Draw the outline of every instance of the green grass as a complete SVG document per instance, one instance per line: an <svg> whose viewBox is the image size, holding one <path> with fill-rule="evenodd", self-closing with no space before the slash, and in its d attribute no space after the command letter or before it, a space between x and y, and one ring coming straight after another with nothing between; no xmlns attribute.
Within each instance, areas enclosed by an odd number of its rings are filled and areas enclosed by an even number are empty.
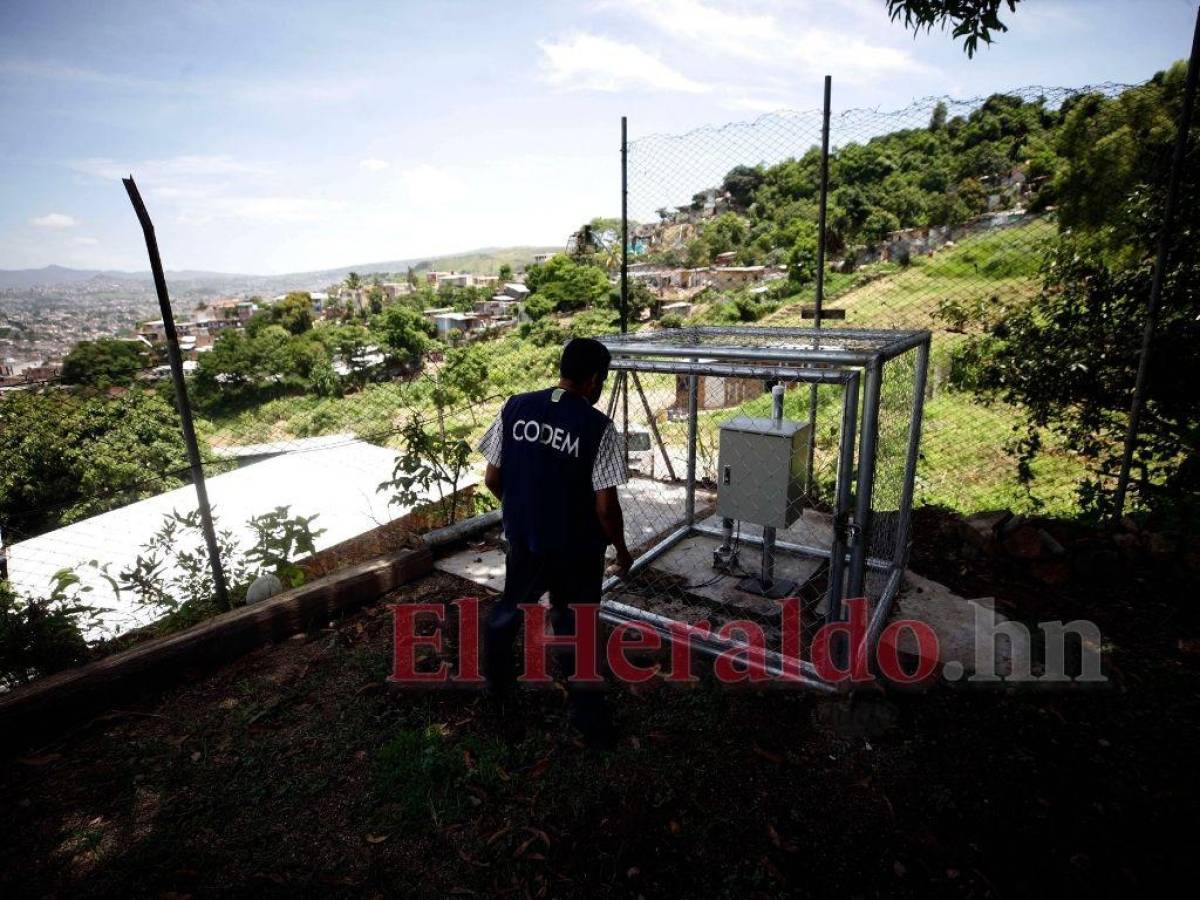
<svg viewBox="0 0 1200 900"><path fill-rule="evenodd" d="M1087 472L1082 461L1048 437L1046 449L1033 466L1034 481L1028 490L1017 479L1017 460L1009 447L1024 420L1019 409L1003 404L985 405L971 395L950 390L944 384L953 348L967 337L948 328L938 311L949 306L984 310L991 304L1013 305L1027 302L1038 293L1043 255L1056 233L1054 222L1044 217L1023 225L972 236L929 256L915 256L906 268L893 263L874 264L853 275L831 274L826 295L829 306L846 309L846 320L829 323L834 326L933 330L930 368L934 397L926 403L917 500L966 512L999 507L1069 516L1078 512L1075 487ZM907 401L898 385L890 405L885 385L881 443L889 460L902 444L901 422L892 424ZM762 321L768 325L812 325L801 316L801 306L813 303L811 294L805 292ZM836 415L836 402L821 406L820 419ZM889 414L889 405L900 409Z"/></svg>
<svg viewBox="0 0 1200 900"><path fill-rule="evenodd" d="M460 815L470 802L472 788L494 789L502 782L504 749L498 740L469 735L456 742L449 741L442 727L431 725L424 728L404 727L376 753L374 764L374 788L383 808L380 824L386 819L397 825L418 826L435 825Z"/></svg>

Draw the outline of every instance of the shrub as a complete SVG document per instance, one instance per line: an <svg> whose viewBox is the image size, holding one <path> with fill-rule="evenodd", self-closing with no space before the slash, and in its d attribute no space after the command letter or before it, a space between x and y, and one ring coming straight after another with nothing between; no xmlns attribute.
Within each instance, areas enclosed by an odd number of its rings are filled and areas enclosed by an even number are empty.
<svg viewBox="0 0 1200 900"><path fill-rule="evenodd" d="M83 622L93 617L100 610L82 602L78 594L91 589L80 586L79 577L65 570L56 574L53 592L46 598L19 597L7 582L0 581L0 688L8 689L83 662L87 655L87 646L83 636Z"/></svg>

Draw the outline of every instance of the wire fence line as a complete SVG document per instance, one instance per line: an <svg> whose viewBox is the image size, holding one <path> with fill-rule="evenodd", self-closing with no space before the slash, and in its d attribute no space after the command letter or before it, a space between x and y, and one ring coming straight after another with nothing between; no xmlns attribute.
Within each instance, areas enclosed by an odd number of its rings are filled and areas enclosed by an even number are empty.
<svg viewBox="0 0 1200 900"><path fill-rule="evenodd" d="M1121 96L1130 85L1106 84L1073 89L1033 86L974 100L929 97L892 112L873 109L834 111L830 118L829 204L822 317L829 326L861 328L928 329L935 333L918 499L967 512L1008 507L1070 516L1078 511L1077 487L1085 474L1084 461L1051 435L1030 469L1021 467L1022 411L960 388L961 348L982 335L1004 311L1026 304L1039 293L1059 229L1055 178L1068 115L1077 104ZM756 322L765 325L813 325L816 314L815 239L819 218L821 112L767 114L748 122L638 139L628 145L632 280L649 286L665 310L680 314L684 323Z"/></svg>
<svg viewBox="0 0 1200 900"><path fill-rule="evenodd" d="M822 324L826 328L929 330L933 335L915 499L969 513L1001 507L1072 514L1085 465L1070 448L1051 439L1021 480L1020 411L958 386L961 350L1001 312L1035 298L1059 227L1054 174L1067 114L1090 97L1119 97L1125 85L1075 89L1028 88L974 101L930 98L891 112L852 110L832 114ZM482 462L472 448L510 394L547 385L555 377L559 347L568 336L615 331L615 312L583 312L419 342L417 353L392 352L366 317L321 318L302 330L273 323L275 346L259 341L224 371L210 362L244 337L219 337L200 374L188 377L204 472L216 517L231 545L249 545L261 534L248 523L274 510L311 521L315 550L342 561L402 544L402 533L458 520L495 505L480 487ZM643 138L628 144L630 330L738 324L769 331L814 325L822 118L819 112L770 114L751 122ZM90 422L60 454L104 464L43 467L47 476L80 483L41 493L4 481L3 527L12 585L39 596L60 570L83 570L99 606L111 580L135 568L153 532L176 511L185 517L197 509L170 384L116 378L118 384L82 389L51 381L0 395L0 425L31 430L34 399L60 395ZM650 548L680 519L693 428L698 504L715 501L721 425L738 416L770 416L770 385L764 377L706 377L690 412L687 379L671 373L642 372L622 380L622 398L610 407L623 426L637 483L624 496L635 511L631 547ZM802 421L814 410L812 509L828 508L838 468L838 438L845 395L839 386L787 391L784 414ZM915 372L906 360L881 384L878 509L899 509L903 480L895 467L909 427ZM151 621L159 610L127 603L94 634L112 634ZM870 539L870 555L889 558L897 551L880 532ZM651 590L683 602L691 581ZM30 439L24 453L52 455L51 445ZM384 309L412 303L402 295L387 298Z"/></svg>

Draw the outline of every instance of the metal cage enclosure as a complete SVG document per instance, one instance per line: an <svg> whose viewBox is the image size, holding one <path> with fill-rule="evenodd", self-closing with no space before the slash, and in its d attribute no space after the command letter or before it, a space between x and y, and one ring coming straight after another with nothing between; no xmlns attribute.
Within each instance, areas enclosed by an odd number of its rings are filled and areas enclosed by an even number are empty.
<svg viewBox="0 0 1200 900"><path fill-rule="evenodd" d="M626 455L641 471L621 490L635 562L628 579L607 578L601 616L610 623L639 622L669 639L683 621L718 618L759 620L768 637L765 665L772 674L790 673L812 688L834 690L803 654L785 654L778 626L780 586L802 599L807 628L846 620L846 599L866 597L870 612L863 649L872 657L898 591L907 561L930 341L930 332L807 328L693 327L603 337L613 357L608 412L626 436ZM752 444L729 433L763 431L767 408L786 436L804 435L803 484L779 528L718 517L722 486L730 491L730 461ZM757 457L741 467L742 473L762 467L762 476L738 487L743 494L761 484L771 496L743 498L743 510L760 498L779 510L779 482ZM711 656L747 645L713 627L711 635L691 635L693 649ZM756 573L741 564L756 555ZM720 440L720 462L713 446Z"/></svg>

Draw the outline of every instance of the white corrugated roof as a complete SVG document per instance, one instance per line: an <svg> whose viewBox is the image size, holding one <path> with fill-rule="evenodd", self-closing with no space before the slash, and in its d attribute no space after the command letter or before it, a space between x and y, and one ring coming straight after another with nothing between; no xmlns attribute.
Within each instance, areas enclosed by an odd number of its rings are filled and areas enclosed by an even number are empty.
<svg viewBox="0 0 1200 900"><path fill-rule="evenodd" d="M388 504L389 494L376 491L379 484L392 478L397 453L387 448L357 440L286 454L206 479L206 484L218 531L230 530L243 550L254 542L247 523L250 518L288 505L292 516L319 514L312 527L326 529L314 542L319 551L405 516L412 508ZM189 485L98 515L9 547L9 578L16 590L45 596L55 573L65 567L84 566L78 573L94 590L86 599L93 605L112 608L103 617L102 626L87 633L89 640L116 634L155 620L153 612L139 607L130 593L114 600L110 586L86 564L93 559L107 566L113 576L134 563L142 548L172 511L190 512L198 508L194 487ZM477 473L465 473L459 488L479 482ZM425 493L429 499L437 499L437 487Z"/></svg>

